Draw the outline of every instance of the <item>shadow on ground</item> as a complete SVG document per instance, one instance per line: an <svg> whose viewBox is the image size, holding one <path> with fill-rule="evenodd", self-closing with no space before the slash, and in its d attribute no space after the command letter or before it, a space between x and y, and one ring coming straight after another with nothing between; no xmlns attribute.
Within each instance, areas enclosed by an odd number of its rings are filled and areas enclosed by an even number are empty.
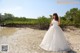
<svg viewBox="0 0 80 53"><path fill-rule="evenodd" d="M75 51L71 50L66 53L78 53Z"/></svg>

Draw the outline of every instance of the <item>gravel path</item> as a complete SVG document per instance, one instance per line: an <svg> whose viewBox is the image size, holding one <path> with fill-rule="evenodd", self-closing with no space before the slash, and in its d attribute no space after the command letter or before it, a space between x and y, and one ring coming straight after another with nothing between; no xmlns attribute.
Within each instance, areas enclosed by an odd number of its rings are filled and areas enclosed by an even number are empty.
<svg viewBox="0 0 80 53"><path fill-rule="evenodd" d="M3 27L5 28L1 27L0 28L0 45L4 44L8 44L9 47L8 52L4 52L7 53L57 53L55 52L49 52L44 50L39 47L39 45L41 42L43 38L45 33L46 33L46 30L40 30L28 28L7 28ZM80 53L80 29L75 29L77 30L68 30L64 32L65 35L67 40L69 41L71 48L73 51L69 52L70 53ZM5 53L1 51L0 51L0 53ZM0 48L1 50L1 45ZM63 52L58 52L61 53Z"/></svg>

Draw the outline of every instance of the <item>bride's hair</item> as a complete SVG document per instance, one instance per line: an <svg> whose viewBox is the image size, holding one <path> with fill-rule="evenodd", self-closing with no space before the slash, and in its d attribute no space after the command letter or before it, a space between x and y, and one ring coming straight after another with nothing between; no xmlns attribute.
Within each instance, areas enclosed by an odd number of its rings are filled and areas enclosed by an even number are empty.
<svg viewBox="0 0 80 53"><path fill-rule="evenodd" d="M59 14L55 13L52 15L56 17L55 20L58 21L59 20L58 15Z"/></svg>

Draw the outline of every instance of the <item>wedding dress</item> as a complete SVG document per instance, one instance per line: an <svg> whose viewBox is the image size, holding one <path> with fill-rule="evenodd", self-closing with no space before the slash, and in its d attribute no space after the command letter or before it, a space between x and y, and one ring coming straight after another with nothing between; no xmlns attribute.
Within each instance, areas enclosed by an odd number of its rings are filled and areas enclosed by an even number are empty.
<svg viewBox="0 0 80 53"><path fill-rule="evenodd" d="M68 46L68 42L67 42L62 30L58 25L58 21L57 21L53 19L51 23L53 24L48 30L45 35L40 45L39 46L43 49L49 51L69 51L70 49L69 44Z"/></svg>

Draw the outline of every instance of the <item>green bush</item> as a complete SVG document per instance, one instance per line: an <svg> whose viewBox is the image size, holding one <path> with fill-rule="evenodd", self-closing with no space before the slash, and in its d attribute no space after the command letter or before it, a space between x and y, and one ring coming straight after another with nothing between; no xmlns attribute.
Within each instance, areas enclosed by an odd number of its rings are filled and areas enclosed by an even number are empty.
<svg viewBox="0 0 80 53"><path fill-rule="evenodd" d="M40 29L47 29L49 27L50 19L43 16L41 17L39 17L38 20L38 25Z"/></svg>

